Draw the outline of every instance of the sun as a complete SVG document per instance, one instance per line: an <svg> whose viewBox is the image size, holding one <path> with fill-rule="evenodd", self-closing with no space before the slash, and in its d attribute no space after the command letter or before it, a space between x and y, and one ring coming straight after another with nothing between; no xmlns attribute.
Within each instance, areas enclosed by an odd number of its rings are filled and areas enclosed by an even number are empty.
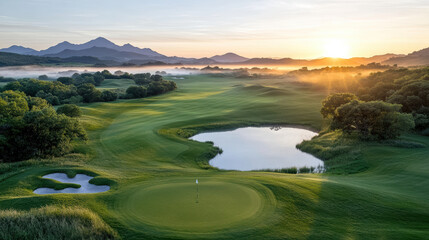
<svg viewBox="0 0 429 240"><path fill-rule="evenodd" d="M324 55L325 57L338 58L349 58L349 46L344 40L336 39L331 39L325 42L325 50Z"/></svg>

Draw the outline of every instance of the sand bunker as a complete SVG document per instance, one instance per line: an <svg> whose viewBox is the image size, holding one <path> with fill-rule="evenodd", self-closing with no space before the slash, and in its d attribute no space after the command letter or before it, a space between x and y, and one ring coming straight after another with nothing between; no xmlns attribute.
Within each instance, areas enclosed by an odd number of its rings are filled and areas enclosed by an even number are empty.
<svg viewBox="0 0 429 240"><path fill-rule="evenodd" d="M83 174L76 174L75 178L70 178L64 173L54 173L43 176L43 178L52 179L64 183L70 183L77 184L81 186L80 188L73 188L71 187L60 190L56 190L51 188L39 188L34 191L34 193L39 194L45 194L66 193L72 193L76 194L89 193L97 193L109 191L110 187L106 185L95 185L88 182L94 177Z"/></svg>

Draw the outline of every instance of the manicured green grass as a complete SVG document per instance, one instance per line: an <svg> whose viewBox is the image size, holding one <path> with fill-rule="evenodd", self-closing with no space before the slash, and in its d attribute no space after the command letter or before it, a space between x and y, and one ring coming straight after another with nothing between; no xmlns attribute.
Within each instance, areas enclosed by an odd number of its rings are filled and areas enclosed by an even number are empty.
<svg viewBox="0 0 429 240"><path fill-rule="evenodd" d="M288 82L281 79L267 79L255 80L214 77L199 75L177 81L179 90L163 95L149 98L83 105L84 115L81 120L89 131L90 139L89 143L77 145L73 154L59 159L36 161L8 165L0 177L0 209L12 208L25 210L46 205L84 206L95 212L125 239L367 239L425 239L429 233L429 163L429 138L408 134L403 141L417 142L427 147L410 149L381 143L361 145L349 144L350 151L335 150L337 136L328 134L318 145L331 148L338 154L331 163L337 167L335 173L319 174L288 174L268 172L245 172L221 171L210 167L207 160L217 152L210 143L200 143L182 138L198 131L218 129L229 129L242 126L279 124L300 125L315 129L322 129L323 123L319 112L322 100L326 94L308 86ZM108 179L112 189L105 193L81 195L65 194L37 196L31 192L42 184L40 177L47 173L67 170L93 172L102 182ZM228 209L220 209L227 218L233 224L231 228L222 226L223 220L215 217L216 211L204 210L209 216L210 222L193 224L192 217L200 219L190 205L176 209L169 205L176 197L181 205L192 190L196 178L209 180L224 187L200 193L201 200L224 190L235 197L221 197L213 203L218 209L222 201L232 201L231 207L248 213L245 217L233 216ZM248 193L253 200L242 200L244 206L237 206L233 199L241 199ZM160 220L164 215L183 213L182 217ZM350 152L356 155L351 166L345 160ZM167 197L169 206L165 209L159 200ZM259 209L255 215L250 215L254 209ZM170 192L176 188L183 191Z"/></svg>
<svg viewBox="0 0 429 240"><path fill-rule="evenodd" d="M124 193L124 199L121 203L117 212L121 216L128 222L130 222L134 225L148 224L154 226L161 226L172 231L202 233L227 228L231 229L238 223L242 224L243 221L262 221L268 210L275 206L275 200L272 198L264 199L269 195L269 191L261 186L256 189L252 187L254 185L247 186L232 179L214 178L200 178L198 186L198 197L197 194L197 186L194 178L172 178L166 181L146 182L140 183L132 187L129 191Z"/></svg>

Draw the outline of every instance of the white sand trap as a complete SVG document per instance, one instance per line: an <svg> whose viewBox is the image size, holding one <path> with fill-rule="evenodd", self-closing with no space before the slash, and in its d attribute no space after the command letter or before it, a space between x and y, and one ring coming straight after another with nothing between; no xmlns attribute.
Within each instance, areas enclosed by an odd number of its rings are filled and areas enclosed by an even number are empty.
<svg viewBox="0 0 429 240"><path fill-rule="evenodd" d="M76 194L89 193L96 193L105 192L111 189L106 185L95 185L88 182L94 177L83 174L76 174L75 178L70 178L64 173L54 173L43 176L42 178L51 179L64 183L72 183L77 184L81 186L80 188L71 188L71 187L60 190L56 190L51 188L39 188L33 191L37 194L45 194L66 193L72 193Z"/></svg>

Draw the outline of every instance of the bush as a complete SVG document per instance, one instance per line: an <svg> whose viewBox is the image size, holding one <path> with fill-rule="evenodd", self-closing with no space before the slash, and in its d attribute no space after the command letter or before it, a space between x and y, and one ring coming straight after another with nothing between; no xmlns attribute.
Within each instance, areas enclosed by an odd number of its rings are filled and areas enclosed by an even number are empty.
<svg viewBox="0 0 429 240"><path fill-rule="evenodd" d="M83 114L82 113L80 109L77 105L71 104L65 104L57 109L57 113L59 114L63 114L70 117L79 117Z"/></svg>
<svg viewBox="0 0 429 240"><path fill-rule="evenodd" d="M83 97L83 102L89 103L94 102L100 101L101 99L101 93L100 91L96 89L94 85L89 83L85 83L85 84L79 86L77 90L78 94Z"/></svg>
<svg viewBox="0 0 429 240"><path fill-rule="evenodd" d="M40 80L48 80L49 79L47 75L41 75L37 78Z"/></svg>
<svg viewBox="0 0 429 240"><path fill-rule="evenodd" d="M137 86L130 86L126 91L128 98L143 98L147 96L147 89L143 87Z"/></svg>
<svg viewBox="0 0 429 240"><path fill-rule="evenodd" d="M107 102L114 101L118 98L118 94L112 91L106 90L101 93L101 98L103 102Z"/></svg>

